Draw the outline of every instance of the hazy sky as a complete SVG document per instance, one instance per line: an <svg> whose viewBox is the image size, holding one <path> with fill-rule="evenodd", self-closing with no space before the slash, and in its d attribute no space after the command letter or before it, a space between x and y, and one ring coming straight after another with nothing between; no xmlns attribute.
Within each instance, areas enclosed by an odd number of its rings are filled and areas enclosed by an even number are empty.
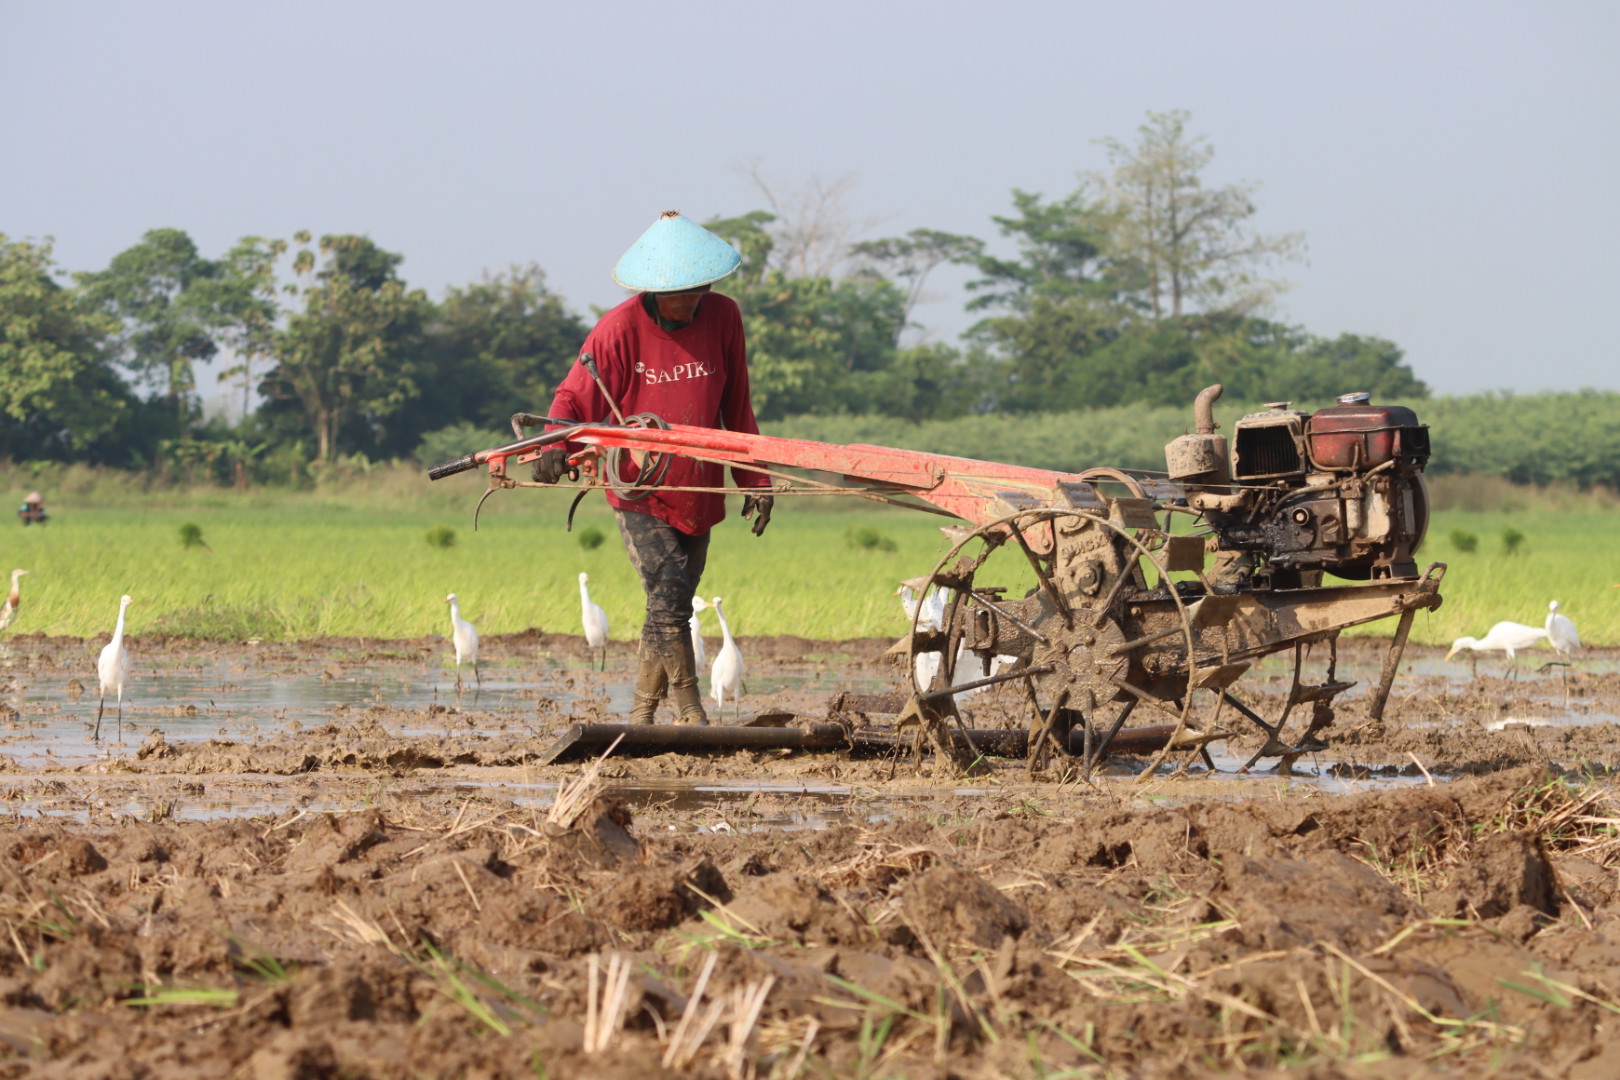
<svg viewBox="0 0 1620 1080"><path fill-rule="evenodd" d="M880 220L869 238L925 227L996 238L990 215L1006 212L1013 187L1059 196L1074 189L1079 171L1105 166L1100 137L1132 138L1146 111L1185 108L1218 152L1209 179L1260 181L1261 229L1307 233L1309 263L1291 267L1278 315L1324 336L1350 331L1391 337L1436 390L1620 388L1620 350L1608 317L1619 278L1620 202L1610 187L1620 172L1620 5L1609 3L985 3L818 0L813 3L270 3L0 2L0 233L54 238L66 269L97 269L151 227L183 227L211 257L245 234L361 232L406 257L404 275L436 296L489 270L534 260L576 310L618 302L608 271L626 246L667 207L703 218L762 206L740 167L752 162L783 185L858 175L846 204L851 218ZM916 316L947 339L966 325L960 290L946 290Z"/></svg>

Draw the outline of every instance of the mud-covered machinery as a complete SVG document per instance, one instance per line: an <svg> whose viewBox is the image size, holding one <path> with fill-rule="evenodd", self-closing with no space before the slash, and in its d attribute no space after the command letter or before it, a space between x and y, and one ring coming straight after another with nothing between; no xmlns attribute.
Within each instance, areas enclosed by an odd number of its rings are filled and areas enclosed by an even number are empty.
<svg viewBox="0 0 1620 1080"><path fill-rule="evenodd" d="M1281 589L1317 583L1323 571L1342 578L1360 580L1412 577L1418 572L1412 556L1422 541L1429 514L1422 472L1429 455L1427 429L1406 406L1374 406L1365 393L1343 395L1337 405L1308 415L1279 401L1236 422L1231 454L1213 422L1212 407L1220 386L1202 391L1195 404L1196 430L1173 441L1165 448L1170 480L1182 486L1187 507L1201 515L1216 534L1220 565L1216 583L1256 580Z"/></svg>
<svg viewBox="0 0 1620 1080"><path fill-rule="evenodd" d="M919 603L911 631L896 647L907 655L913 684L901 718L958 760L975 752L961 716L976 693L1001 685L1000 699L1017 693L1029 725L1028 752L1038 760L1050 750L1075 754L1089 771L1138 707L1170 716L1169 748L1195 751L1226 734L1222 716L1241 715L1265 733L1264 743L1250 761L1276 756L1286 768L1300 754L1323 748L1336 697L1354 685L1336 676L1336 640L1345 628L1391 617L1399 620L1364 718L1379 722L1415 611L1439 607L1443 563L1420 575L1414 558L1427 528L1427 430L1406 407L1372 404L1366 394L1345 395L1337 405L1307 414L1279 402L1235 422L1230 445L1212 418L1219 385L1197 396L1194 431L1168 443L1166 473L1101 467L1073 474L874 446L836 445L665 424L651 416L627 424L573 424L434 467L432 479L485 465L492 489L523 486L506 472L559 440L573 446L587 485L631 489L660 474L659 455L683 455L767 473L779 494L840 492L941 512L966 522L945 528L951 549L914 587L933 604ZM1280 714L1268 720L1231 688L1257 659L1291 652L1294 678Z"/></svg>

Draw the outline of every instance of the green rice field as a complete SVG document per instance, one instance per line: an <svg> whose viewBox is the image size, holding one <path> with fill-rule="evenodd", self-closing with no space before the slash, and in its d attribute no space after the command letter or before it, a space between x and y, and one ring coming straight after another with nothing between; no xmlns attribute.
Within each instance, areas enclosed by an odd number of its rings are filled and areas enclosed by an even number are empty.
<svg viewBox="0 0 1620 1080"><path fill-rule="evenodd" d="M592 598L608 612L614 639L638 635L643 598L602 498L592 494L581 507L572 535L563 528L570 493L523 490L493 496L475 533L471 513L482 485L470 476L430 486L406 470L346 493L209 492L150 495L99 487L49 502L54 519L44 528L4 524L0 572L26 567L22 607L9 632L93 636L111 631L121 593L130 593L129 631L227 639L299 639L325 635L403 637L447 632L446 593L459 594L463 613L485 634L520 631L579 632L578 573L590 573ZM894 594L899 580L929 572L949 547L938 528L948 519L845 499L782 499L766 536L755 538L735 516L716 529L702 594L725 596L728 615L738 635L794 634L812 638L900 635L906 626ZM1443 609L1418 616L1413 639L1440 644L1508 619L1539 625L1556 598L1590 644L1620 644L1620 513L1602 503L1577 500L1509 511L1439 511L1419 562L1447 561ZM449 547L433 546L427 537L435 528L455 533ZM200 545L182 546L182 526L200 529ZM587 549L579 540L592 528L604 535L601 545Z"/></svg>

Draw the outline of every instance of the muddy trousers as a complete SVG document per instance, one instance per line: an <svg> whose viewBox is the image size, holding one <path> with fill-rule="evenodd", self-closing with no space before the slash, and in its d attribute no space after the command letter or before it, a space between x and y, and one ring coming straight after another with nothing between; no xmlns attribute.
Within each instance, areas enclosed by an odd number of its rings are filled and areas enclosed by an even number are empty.
<svg viewBox="0 0 1620 1080"><path fill-rule="evenodd" d="M636 686L630 723L652 723L659 702L668 694L676 710L678 723L707 724L698 684L694 648L690 635L691 604L705 568L710 535L689 536L650 514L616 510L616 517L626 550L642 581L647 600L647 613L641 637Z"/></svg>

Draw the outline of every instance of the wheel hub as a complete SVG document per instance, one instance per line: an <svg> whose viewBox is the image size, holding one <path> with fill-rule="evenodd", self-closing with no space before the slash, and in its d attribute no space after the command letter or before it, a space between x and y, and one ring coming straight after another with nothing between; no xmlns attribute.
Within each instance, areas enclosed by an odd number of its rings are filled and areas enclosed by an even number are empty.
<svg viewBox="0 0 1620 1080"><path fill-rule="evenodd" d="M1053 701L1066 690L1070 702L1077 702L1077 696L1088 693L1094 701L1111 701L1119 692L1115 681L1125 678L1129 658L1114 651L1127 640L1118 625L1112 619L1104 619L1099 626L1094 626L1084 611L1075 614L1073 627L1064 626L1060 618L1046 619L1040 628L1047 641L1035 647L1032 665L1037 668L1050 666L1051 670L1037 677L1037 686L1044 700Z"/></svg>

